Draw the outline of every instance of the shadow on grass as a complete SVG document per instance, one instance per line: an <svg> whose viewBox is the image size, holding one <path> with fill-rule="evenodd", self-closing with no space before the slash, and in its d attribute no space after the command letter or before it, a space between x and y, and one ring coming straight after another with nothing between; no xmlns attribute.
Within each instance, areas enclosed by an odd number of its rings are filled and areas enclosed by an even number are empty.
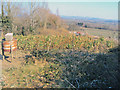
<svg viewBox="0 0 120 90"><path fill-rule="evenodd" d="M11 57L9 56L4 55L4 58L6 59L3 59L10 63L13 61L7 60Z"/></svg>
<svg viewBox="0 0 120 90"><path fill-rule="evenodd" d="M44 62L40 64L34 65L31 64L32 61L34 64L35 60L34 57L36 57L37 59L36 52L33 52L33 57L32 56L31 55L27 55L25 56L26 60L25 64L26 64L22 69L21 68L14 70L13 69L8 71L8 73L13 72L17 72L19 71L20 72L15 74L18 76L22 75L20 76L22 77L18 77L22 80L24 78L24 74L28 80L28 87L32 85L32 87L39 88L46 86L47 88L51 87L52 88L59 88L57 87L64 88L118 88L119 82L118 82L120 79L119 80L118 63L118 48L112 48L114 49L110 49L107 53L103 53L93 54L86 52L75 50L67 50L61 51L63 50L49 51L50 52L44 51L38 51L39 55L38 54L39 60L38 58L39 61L44 58L45 58L46 62L47 62L43 68L39 67L40 65L44 63ZM35 81L36 80L38 82L31 82L31 80ZM16 82L16 86L18 86L17 81L14 82ZM37 84L42 83L41 86ZM34 73L31 74L32 70ZM18 87L23 87L22 85ZM29 64L27 65L26 63L27 63ZM15 80L15 78L12 79Z"/></svg>
<svg viewBox="0 0 120 90"><path fill-rule="evenodd" d="M56 60L53 61L56 62L56 61L62 63L63 66L64 64L63 73L61 79L63 80L63 84L62 82L61 87L79 88L118 88L119 82L119 73L120 75L118 68L119 68L118 61L118 56L119 50L118 52L118 47L111 49L106 53L92 54L91 54L87 52L75 51L70 50L62 52L63 53L56 53Z"/></svg>

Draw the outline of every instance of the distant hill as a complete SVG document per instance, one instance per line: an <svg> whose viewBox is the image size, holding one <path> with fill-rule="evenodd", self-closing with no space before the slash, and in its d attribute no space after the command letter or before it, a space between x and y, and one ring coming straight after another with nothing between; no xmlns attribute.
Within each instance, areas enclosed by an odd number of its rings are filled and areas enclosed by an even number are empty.
<svg viewBox="0 0 120 90"><path fill-rule="evenodd" d="M117 31L118 29L118 20L107 19L99 18L88 17L74 16L61 16L61 17L70 27L75 28L77 27L77 30L79 28L78 25L78 23L82 23L87 26L87 28L103 29L106 30L112 30Z"/></svg>
<svg viewBox="0 0 120 90"><path fill-rule="evenodd" d="M108 19L98 18L88 17L76 16L61 16L62 19L67 19L80 20L92 20L100 22L100 21L109 22L118 22L118 20Z"/></svg>

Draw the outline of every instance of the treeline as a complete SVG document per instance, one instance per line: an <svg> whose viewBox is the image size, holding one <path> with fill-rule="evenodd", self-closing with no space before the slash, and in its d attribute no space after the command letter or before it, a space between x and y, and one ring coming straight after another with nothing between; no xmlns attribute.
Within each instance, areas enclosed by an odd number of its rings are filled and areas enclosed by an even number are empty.
<svg viewBox="0 0 120 90"><path fill-rule="evenodd" d="M101 29L108 30L108 28L104 26L100 25L99 26L95 26L91 25L91 27L89 24L87 25L83 23L79 22L75 25L77 25L81 27L90 28Z"/></svg>
<svg viewBox="0 0 120 90"><path fill-rule="evenodd" d="M39 30L53 29L57 29L65 26L65 25L58 14L59 12L60 11L56 10L57 15L52 14L49 8L48 7L48 3L44 2L39 2L41 3L35 2L24 3L16 2L18 3L12 2L2 2L1 4L2 12L2 16L1 14L2 20L2 29L4 34L9 33L7 32L11 33L11 32L15 35L20 35L37 34L41 31Z"/></svg>
<svg viewBox="0 0 120 90"><path fill-rule="evenodd" d="M70 20L65 20L65 21L69 27L68 26L68 30L72 30L70 31L74 30L78 30L83 27L84 28L88 28L101 29L106 30L117 31L118 30L118 26L116 21L112 22L99 21L89 20L76 20L68 19Z"/></svg>

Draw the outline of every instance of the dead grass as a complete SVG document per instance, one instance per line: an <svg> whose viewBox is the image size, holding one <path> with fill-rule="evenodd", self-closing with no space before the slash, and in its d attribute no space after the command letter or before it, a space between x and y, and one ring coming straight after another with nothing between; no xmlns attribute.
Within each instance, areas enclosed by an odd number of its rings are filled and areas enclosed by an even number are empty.
<svg viewBox="0 0 120 90"><path fill-rule="evenodd" d="M28 50L27 54L25 51L19 51L18 49L17 55L18 56L14 58L11 63L7 61L3 61L3 76L4 78L3 83L3 87L6 88L19 88L23 87L28 88L40 88L38 87L47 88L60 88L64 87L71 88L97 88L101 88L116 87L118 82L116 78L117 77L118 77L117 73L117 69L118 65L117 62L118 58L117 56L118 52L115 51L116 49L109 52L104 53L90 53L87 51L76 50L70 49L63 49L59 50L55 50L47 51L42 50L37 54L39 54L37 57L33 55L33 57ZM47 31L42 34L47 35L48 35L48 32L53 35L53 31ZM59 30L59 33L55 31L54 35L55 34L58 33L58 34L64 32L65 35L65 33L64 28L63 30ZM102 37L100 40L103 41L104 41ZM35 40L33 39L32 39L33 41ZM14 54L15 56L15 51Z"/></svg>
<svg viewBox="0 0 120 90"><path fill-rule="evenodd" d="M37 32L38 30L41 35L65 35L69 34L69 31L63 28L59 28L59 29L54 30L56 29L48 29L44 30L38 29Z"/></svg>
<svg viewBox="0 0 120 90"><path fill-rule="evenodd" d="M12 62L10 66L12 65L12 67L8 67L3 69L4 84L3 85L4 88L22 88L20 87L29 88L35 88L39 87L48 88L64 87L71 88L96 88L107 88L111 87L116 88L118 84L116 83L118 83L116 78L120 76L116 75L118 74L117 70L118 68L117 59L118 61L117 52L118 54L117 49L113 49L109 52L105 54L91 54L87 52L83 52L75 50L76 51L72 50L56 51L46 52L48 53L42 56L44 57L37 59L38 63L36 65L35 63L31 64L26 64L25 59L24 57L23 60L23 64L18 63L20 59L16 59L15 62ZM16 67L15 63L16 61L16 63L18 67ZM22 57L24 56L19 56Z"/></svg>

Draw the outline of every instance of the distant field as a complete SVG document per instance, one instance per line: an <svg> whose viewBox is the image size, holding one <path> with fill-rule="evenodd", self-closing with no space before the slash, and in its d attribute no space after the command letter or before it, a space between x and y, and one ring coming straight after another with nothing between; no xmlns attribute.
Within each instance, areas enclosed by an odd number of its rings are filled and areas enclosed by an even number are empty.
<svg viewBox="0 0 120 90"><path fill-rule="evenodd" d="M111 20L113 21L109 20L98 19L90 18L92 19L88 18L73 17L71 17L67 18L63 17L64 21L66 22L69 27L68 30L70 31L74 31L87 32L89 35L100 36L100 37L103 36L106 38L109 38L118 40L118 30L117 32L118 28L118 22L115 20ZM79 25L80 23L84 25ZM97 29L100 28L102 29Z"/></svg>
<svg viewBox="0 0 120 90"><path fill-rule="evenodd" d="M91 35L100 36L104 36L106 38L112 37L110 38L115 39L117 40L118 38L118 31L105 30L99 29L85 28L87 29L82 29L77 31L86 32Z"/></svg>

